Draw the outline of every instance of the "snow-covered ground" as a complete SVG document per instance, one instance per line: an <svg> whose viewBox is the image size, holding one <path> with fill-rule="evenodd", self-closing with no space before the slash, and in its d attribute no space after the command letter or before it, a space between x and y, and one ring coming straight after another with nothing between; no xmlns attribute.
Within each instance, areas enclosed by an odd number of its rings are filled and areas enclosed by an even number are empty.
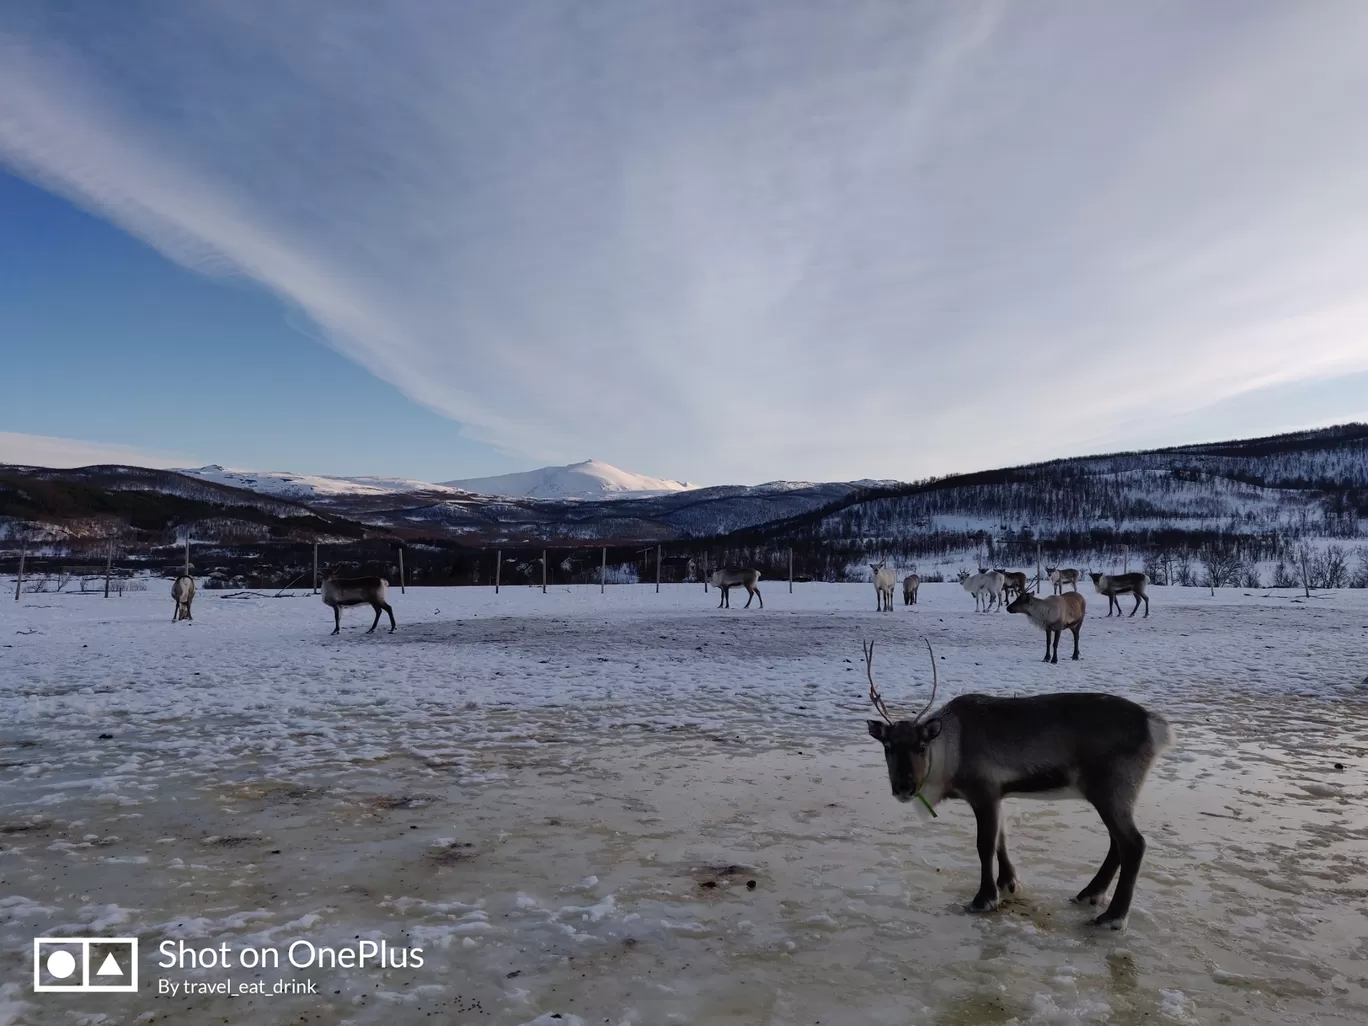
<svg viewBox="0 0 1368 1026"><path fill-rule="evenodd" d="M169 585L112 599L66 593L0 603L0 1023L353 1023L764 1024L1362 1022L1368 1015L1368 784L1368 591L1298 594L1153 588L1151 618L1107 619L1093 595L1081 662L1041 665L1042 638L1020 616L976 613L958 585L923 585L920 606L876 614L871 585L763 584L766 608L720 610L700 586L533 589L413 589L392 595L400 631L365 635L370 613L346 613L340 638L318 598L199 593L193 623L172 624ZM927 824L890 798L880 749L869 738L860 640L876 639L876 676L894 711L914 712L929 694L925 635L936 648L942 694L1107 688L1142 700L1175 721L1179 744L1158 764L1136 814L1151 843L1128 931L1099 934L1067 900L1093 873L1107 846L1097 817L1083 804L1009 803L1022 890L988 917L963 913L977 881L970 812L953 802ZM252 982L260 969L160 969L160 943L285 949L295 939L338 948L368 940L424 951L421 969L282 969L263 976L315 983L314 996L159 996L161 982ZM30 992L32 937L86 933L140 937L142 989L137 995L49 995Z"/></svg>
<svg viewBox="0 0 1368 1026"><path fill-rule="evenodd" d="M334 477L278 471L255 471L208 465L196 468L180 468L178 473L215 483L288 499L306 500L344 496L380 496L421 492L435 492L461 494L463 490L446 485L411 479L372 476L350 477Z"/></svg>

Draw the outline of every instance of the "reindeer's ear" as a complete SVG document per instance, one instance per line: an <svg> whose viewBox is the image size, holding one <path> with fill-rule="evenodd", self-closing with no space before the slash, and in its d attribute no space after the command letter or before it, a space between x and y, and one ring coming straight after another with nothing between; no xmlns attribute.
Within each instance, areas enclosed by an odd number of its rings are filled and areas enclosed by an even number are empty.
<svg viewBox="0 0 1368 1026"><path fill-rule="evenodd" d="M887 741L889 736L889 725L881 720L871 720L867 721L868 729L870 736L882 742Z"/></svg>
<svg viewBox="0 0 1368 1026"><path fill-rule="evenodd" d="M940 735L942 727L942 722L938 719L934 719L926 722L921 725L918 732L920 741L925 744L930 742Z"/></svg>

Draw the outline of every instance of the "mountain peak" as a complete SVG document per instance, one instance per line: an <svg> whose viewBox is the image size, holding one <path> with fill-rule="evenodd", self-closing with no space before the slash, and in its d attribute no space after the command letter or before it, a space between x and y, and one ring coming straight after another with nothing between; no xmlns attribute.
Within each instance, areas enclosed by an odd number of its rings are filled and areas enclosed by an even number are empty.
<svg viewBox="0 0 1368 1026"><path fill-rule="evenodd" d="M473 492L519 498L576 499L599 499L636 498L673 493L690 489L691 485L676 480L655 478L626 471L594 458L563 466L545 467L531 471L480 478L442 482L447 486Z"/></svg>

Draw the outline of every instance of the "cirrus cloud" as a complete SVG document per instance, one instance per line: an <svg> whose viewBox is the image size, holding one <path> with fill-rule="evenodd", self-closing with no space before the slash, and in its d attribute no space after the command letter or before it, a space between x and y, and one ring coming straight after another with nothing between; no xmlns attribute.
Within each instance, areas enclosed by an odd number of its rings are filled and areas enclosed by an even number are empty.
<svg viewBox="0 0 1368 1026"><path fill-rule="evenodd" d="M336 349L505 452L556 463L593 456L697 480L911 476L1131 442L1108 425L1183 414L1262 388L1368 369L1368 300L1359 281L1368 256L1368 136L1359 129L1368 101L1368 6L1251 2L1235 20L1217 5L605 2L590 5L220 1L171 8L149 3L55 5L19 0L0 11L0 160L205 273L250 275L308 313Z"/></svg>

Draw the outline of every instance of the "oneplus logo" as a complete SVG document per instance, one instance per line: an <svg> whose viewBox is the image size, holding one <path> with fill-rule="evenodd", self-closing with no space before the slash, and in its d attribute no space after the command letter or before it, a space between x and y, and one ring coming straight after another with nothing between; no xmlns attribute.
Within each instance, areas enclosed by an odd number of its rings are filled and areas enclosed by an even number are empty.
<svg viewBox="0 0 1368 1026"><path fill-rule="evenodd" d="M138 942L135 938L78 937L47 937L34 939L34 992L45 993L137 992Z"/></svg>

